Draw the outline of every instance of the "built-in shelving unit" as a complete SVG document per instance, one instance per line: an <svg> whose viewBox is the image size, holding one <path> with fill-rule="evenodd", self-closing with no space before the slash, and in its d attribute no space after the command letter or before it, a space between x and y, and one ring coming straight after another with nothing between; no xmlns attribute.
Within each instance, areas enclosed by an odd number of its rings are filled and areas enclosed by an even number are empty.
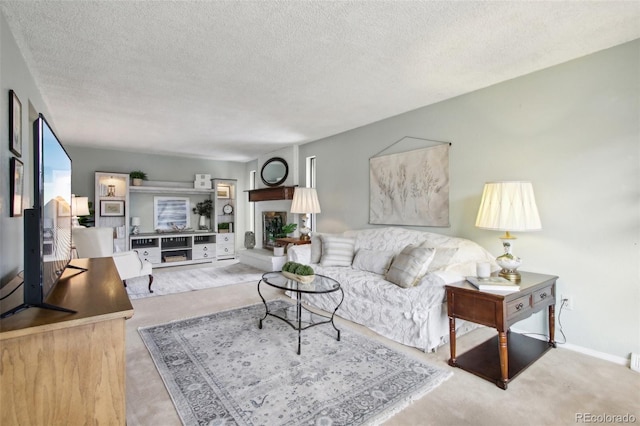
<svg viewBox="0 0 640 426"><path fill-rule="evenodd" d="M186 194L212 194L215 189L210 189L194 188L192 183L188 182L169 182L149 181L149 183L141 186L130 186L129 191L135 193L175 194L181 193Z"/></svg>
<svg viewBox="0 0 640 426"><path fill-rule="evenodd" d="M129 219L129 174L106 172L95 172L95 190L94 194L95 224L96 227L110 227L114 229L114 252L126 251L128 249Z"/></svg>
<svg viewBox="0 0 640 426"><path fill-rule="evenodd" d="M162 233L148 232L130 236L130 248L138 251L139 256L143 259L149 260L154 266L174 266L193 263L210 262L217 259L235 259L235 230L237 181L233 179L211 179L211 188L195 188L193 182L147 181L141 186L130 186L129 191L134 202L147 203L142 205L149 205L153 196L169 196L173 195L180 197L190 196L192 206L206 198L212 199L212 209L211 216L206 226L208 231L198 230L198 223L196 218L192 218L190 226L194 231L170 233ZM154 229L150 226L151 214L146 209L147 215L143 222L148 230ZM136 207L140 212L140 204Z"/></svg>
<svg viewBox="0 0 640 426"><path fill-rule="evenodd" d="M210 232L182 232L178 233L149 233L134 235L130 236L131 249L137 251L139 256L142 260L148 260L155 267L177 266L181 265L199 263L209 263L217 260L216 249L216 233Z"/></svg>

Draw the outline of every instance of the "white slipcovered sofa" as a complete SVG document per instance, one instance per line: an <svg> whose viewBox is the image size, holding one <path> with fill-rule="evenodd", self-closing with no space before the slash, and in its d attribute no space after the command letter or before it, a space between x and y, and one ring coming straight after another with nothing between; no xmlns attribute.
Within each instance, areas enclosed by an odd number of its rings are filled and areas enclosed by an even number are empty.
<svg viewBox="0 0 640 426"><path fill-rule="evenodd" d="M342 234L315 234L312 238L312 244L293 246L288 249L288 260L311 265L316 273L331 277L340 282L344 292L344 300L336 315L363 325L394 341L426 351L431 351L448 342L449 337L445 285L463 280L465 276L476 275L476 262L490 262L492 272L500 269L493 255L473 241L426 232L394 227L387 227L346 232ZM304 302L332 313L342 296L335 292L326 294L304 294ZM458 320L458 333L463 333L474 327Z"/></svg>

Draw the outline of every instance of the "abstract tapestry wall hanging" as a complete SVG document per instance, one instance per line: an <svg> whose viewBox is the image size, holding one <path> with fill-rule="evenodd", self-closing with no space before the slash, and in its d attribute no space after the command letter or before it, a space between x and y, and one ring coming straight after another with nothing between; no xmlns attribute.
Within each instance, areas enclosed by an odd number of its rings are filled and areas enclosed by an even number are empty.
<svg viewBox="0 0 640 426"><path fill-rule="evenodd" d="M449 143L440 143L439 145L405 152L378 156L370 158L370 214L369 223L374 224L386 224L442 227L449 226Z"/></svg>

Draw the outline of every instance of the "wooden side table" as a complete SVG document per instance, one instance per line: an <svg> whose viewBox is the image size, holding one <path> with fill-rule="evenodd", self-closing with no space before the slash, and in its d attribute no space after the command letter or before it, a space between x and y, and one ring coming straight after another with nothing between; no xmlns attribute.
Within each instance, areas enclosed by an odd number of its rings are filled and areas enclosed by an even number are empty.
<svg viewBox="0 0 640 426"><path fill-rule="evenodd" d="M278 238L274 241L276 241L276 245L285 247L285 253L287 252L289 247L292 245L301 245L310 244L312 240L302 240L299 238Z"/></svg>
<svg viewBox="0 0 640 426"><path fill-rule="evenodd" d="M455 283L446 286L450 333L450 345L451 357L448 364L463 369L494 383L499 387L506 390L509 382L551 348L556 346L554 339L555 325L555 297L557 276L521 272L520 291L507 294L482 292L466 281ZM456 343L455 322L457 318L492 327L498 331L498 335L457 357L456 352ZM544 308L548 308L549 341L542 341L510 331L511 325L528 317Z"/></svg>
<svg viewBox="0 0 640 426"><path fill-rule="evenodd" d="M297 245L311 244L311 240L302 240L298 238L276 238L276 243L286 247L290 244Z"/></svg>

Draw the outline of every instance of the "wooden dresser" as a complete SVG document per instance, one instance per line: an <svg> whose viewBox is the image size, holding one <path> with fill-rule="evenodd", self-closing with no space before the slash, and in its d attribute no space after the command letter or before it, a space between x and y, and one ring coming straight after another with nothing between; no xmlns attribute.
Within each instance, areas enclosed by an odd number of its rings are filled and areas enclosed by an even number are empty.
<svg viewBox="0 0 640 426"><path fill-rule="evenodd" d="M133 315L133 309L112 258L74 259L71 264L87 268L86 272L68 269L45 302L78 311L74 314L36 308L30 308L0 321L0 399L2 407L0 411L0 425L103 424L126 425L125 394L125 320Z"/></svg>

